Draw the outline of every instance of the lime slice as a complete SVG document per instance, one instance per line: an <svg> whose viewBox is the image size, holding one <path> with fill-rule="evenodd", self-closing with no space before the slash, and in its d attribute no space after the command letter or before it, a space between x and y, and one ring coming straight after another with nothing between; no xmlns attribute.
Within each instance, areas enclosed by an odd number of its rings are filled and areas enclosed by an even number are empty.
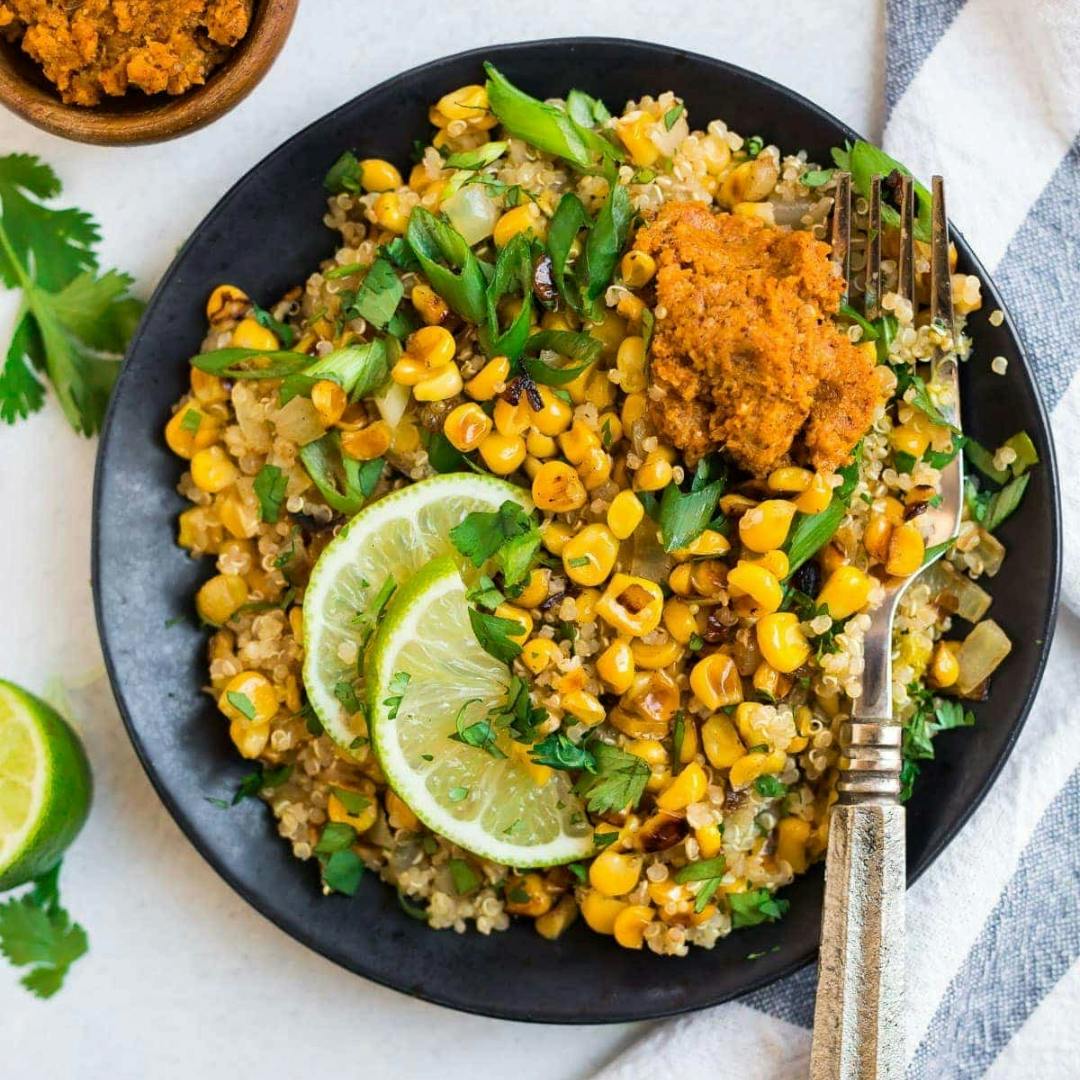
<svg viewBox="0 0 1080 1080"><path fill-rule="evenodd" d="M507 740L498 744L511 753L502 758L454 739L457 715L464 706L468 724L482 720L490 708L506 700L509 670L480 647L470 626L464 583L452 558L441 558L413 577L394 601L367 656L368 706L372 738L381 767L394 790L432 830L484 858L519 868L572 862L593 853L593 831L565 772L552 770L541 784Z"/></svg>
<svg viewBox="0 0 1080 1080"><path fill-rule="evenodd" d="M92 786L88 762L80 741L63 718L42 701L7 681L0 680L0 893L43 874L56 864L82 827L88 812Z"/></svg>
<svg viewBox="0 0 1080 1080"><path fill-rule="evenodd" d="M303 600L305 657L303 675L308 698L328 734L345 750L366 733L361 715L348 708L364 696L360 680L364 647L374 629L373 609L380 606L392 586L400 587L434 557L455 552L447 534L472 511L495 511L508 499L530 510L532 505L526 491L492 476L449 472L391 493L359 512L325 549L314 568Z"/></svg>

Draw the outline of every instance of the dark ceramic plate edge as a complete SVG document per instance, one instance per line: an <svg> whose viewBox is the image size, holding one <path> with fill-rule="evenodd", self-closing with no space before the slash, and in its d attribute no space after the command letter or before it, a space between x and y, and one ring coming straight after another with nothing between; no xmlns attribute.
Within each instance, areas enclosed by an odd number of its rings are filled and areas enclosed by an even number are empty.
<svg viewBox="0 0 1080 1080"><path fill-rule="evenodd" d="M746 978L740 992L718 994L714 1000L692 1006L575 1016L536 1007L527 1013L513 1007L477 1006L431 989L417 991L395 983L392 977L376 971L358 972L357 966L319 944L303 925L295 925L290 915L275 904L272 897L250 890L229 867L215 856L157 774L124 699L110 651L100 589L101 559L99 517L104 457L119 389L128 371L126 363L119 375L101 433L94 475L91 569L95 616L105 664L121 716L137 756L159 798L197 851L240 896L281 930L328 959L383 986L458 1011L516 1021L569 1024L617 1023L672 1016L736 998L771 984L802 969L816 959L816 947L786 965ZM627 39L604 37L571 37L492 45L437 58L386 79L302 128L241 176L223 195L192 232L170 264L148 302L146 312L129 346L129 355L140 342L151 313L164 301L176 265L181 262L199 234L227 211L231 197L263 165L284 154L313 127L342 114L392 84L407 81L449 61L484 60L493 51L512 54L541 47L626 46L662 50L691 60L721 65L747 81L769 89L796 102L800 108L840 128L848 139L861 137L854 129L800 94L771 79L731 63L680 48ZM1036 408L1046 437L1046 454L1040 467L1047 470L1052 522L1052 593L1043 623L1041 652L1031 684L996 761L974 797L939 838L908 871L909 886L919 878L969 820L995 782L1012 751L1033 704L1045 669L1056 622L1061 572L1061 520L1058 471L1049 420L1036 380L1031 376ZM1028 372L1032 371L1022 339L988 272L954 226L951 233L966 249L966 254L994 304L1004 312L1006 328Z"/></svg>

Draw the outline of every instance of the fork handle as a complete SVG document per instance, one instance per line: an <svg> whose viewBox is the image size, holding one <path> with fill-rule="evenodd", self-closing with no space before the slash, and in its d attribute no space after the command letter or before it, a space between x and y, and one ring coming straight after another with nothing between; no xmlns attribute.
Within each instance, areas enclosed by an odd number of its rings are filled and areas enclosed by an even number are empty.
<svg viewBox="0 0 1080 1080"><path fill-rule="evenodd" d="M818 981L810 1071L811 1080L902 1080L905 1068L904 993L904 903L906 882L905 811L898 801L900 760L899 729L892 724L852 723L847 759L842 759L838 801L832 809L827 857Z"/></svg>

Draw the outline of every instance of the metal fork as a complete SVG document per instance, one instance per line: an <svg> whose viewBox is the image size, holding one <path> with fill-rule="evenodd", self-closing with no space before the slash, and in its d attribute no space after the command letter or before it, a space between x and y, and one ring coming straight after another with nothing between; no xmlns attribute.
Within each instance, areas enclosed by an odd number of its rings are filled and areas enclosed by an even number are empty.
<svg viewBox="0 0 1080 1080"><path fill-rule="evenodd" d="M885 599L873 613L864 644L863 690L841 735L840 779L830 825L810 1075L813 1080L900 1080L905 1071L904 982L905 950L904 897L906 882L905 811L899 800L903 729L892 717L892 637L894 614L904 593L922 571L905 579L885 579ZM931 319L948 340L932 356L930 382L942 391L940 410L959 433L960 403L949 264L949 238L942 177L932 178ZM922 514L928 553L924 568L942 555L939 545L955 536L962 516L963 458L958 452L942 472L941 503ZM878 318L881 308L881 199L883 178L874 176L871 183L864 308L867 319ZM914 244L915 193L910 175L899 180L900 240L898 293L915 303ZM838 174L832 238L834 259L839 263L851 294L850 260L851 176Z"/></svg>

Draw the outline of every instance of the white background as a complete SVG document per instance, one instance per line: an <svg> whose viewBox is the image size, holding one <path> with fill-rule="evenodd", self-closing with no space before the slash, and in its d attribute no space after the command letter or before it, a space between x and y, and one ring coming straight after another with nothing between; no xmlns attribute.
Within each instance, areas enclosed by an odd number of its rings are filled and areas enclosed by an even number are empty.
<svg viewBox="0 0 1080 1080"><path fill-rule="evenodd" d="M463 1016L371 985L309 952L250 909L202 862L160 805L132 753L104 683L89 589L89 534L95 444L75 436L51 401L43 413L0 434L0 674L41 693L63 683L94 766L98 792L89 824L65 862L63 890L70 909L89 931L92 952L74 968L62 993L47 1004L34 1000L17 985L15 972L0 965L0 1072L6 1080L80 1078L262 1077L333 1076L470 1078L485 1074L552 1080L589 1076L648 1026L552 1028ZM0 152L36 152L54 167L66 186L62 202L91 210L103 228L102 263L131 271L146 297L184 239L234 180L295 131L363 90L420 62L483 44L566 35L616 35L675 44L737 63L786 83L866 133L880 130L883 20L877 0L833 0L816 6L790 0L584 3L580 0L438 4L404 0L375 5L351 0L304 0L290 39L270 74L243 104L208 129L165 145L134 149L93 148L53 138L0 111ZM9 340L13 296L0 294L0 345Z"/></svg>

